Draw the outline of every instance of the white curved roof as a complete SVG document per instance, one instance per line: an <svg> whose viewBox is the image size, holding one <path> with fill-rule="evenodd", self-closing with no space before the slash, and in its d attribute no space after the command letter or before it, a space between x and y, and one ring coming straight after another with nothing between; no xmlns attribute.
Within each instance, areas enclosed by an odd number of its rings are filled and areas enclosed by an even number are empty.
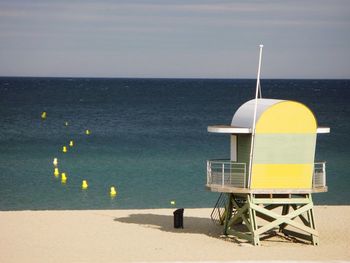
<svg viewBox="0 0 350 263"><path fill-rule="evenodd" d="M240 106L238 110L235 113L232 120L231 125L214 125L208 127L208 132L219 133L239 134L244 133L252 133L254 115L255 99L253 99ZM256 120L258 120L264 111L268 108L275 104L286 101L285 100L269 99L258 99ZM317 133L330 133L330 127L317 127Z"/></svg>
<svg viewBox="0 0 350 263"><path fill-rule="evenodd" d="M251 128L253 127L254 115L255 99L253 99L249 101L240 106L238 110L235 113L232 120L231 125L231 126L238 127ZM257 106L257 111L256 120L258 120L263 112L268 108L273 105L284 101L285 100L269 99L258 99Z"/></svg>

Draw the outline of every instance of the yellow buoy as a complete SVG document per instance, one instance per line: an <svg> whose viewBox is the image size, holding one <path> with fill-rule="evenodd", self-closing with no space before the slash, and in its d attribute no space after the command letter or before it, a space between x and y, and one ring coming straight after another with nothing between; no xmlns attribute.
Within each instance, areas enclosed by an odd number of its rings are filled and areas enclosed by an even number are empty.
<svg viewBox="0 0 350 263"><path fill-rule="evenodd" d="M68 147L64 146L63 145L62 152L66 153L67 152L67 148Z"/></svg>
<svg viewBox="0 0 350 263"><path fill-rule="evenodd" d="M82 186L81 186L83 190L85 190L89 187L88 186L87 180L83 180L82 182Z"/></svg>
<svg viewBox="0 0 350 263"><path fill-rule="evenodd" d="M69 142L69 146L72 147L74 146L74 141L72 140Z"/></svg>
<svg viewBox="0 0 350 263"><path fill-rule="evenodd" d="M67 182L67 177L65 173L63 172L61 175L61 183L64 184Z"/></svg>
<svg viewBox="0 0 350 263"><path fill-rule="evenodd" d="M110 189L110 195L111 197L115 197L117 194L117 192L114 186L113 185Z"/></svg>
<svg viewBox="0 0 350 263"><path fill-rule="evenodd" d="M45 120L47 116L47 114L44 110L44 112L42 112L41 117L44 121Z"/></svg>
<svg viewBox="0 0 350 263"><path fill-rule="evenodd" d="M59 169L57 167L54 169L54 173L55 177L58 177L59 175Z"/></svg>
<svg viewBox="0 0 350 263"><path fill-rule="evenodd" d="M56 168L58 164L58 159L56 158L55 159L54 157L53 164Z"/></svg>
<svg viewBox="0 0 350 263"><path fill-rule="evenodd" d="M88 135L90 134L90 130L87 129L85 132L87 136Z"/></svg>
<svg viewBox="0 0 350 263"><path fill-rule="evenodd" d="M176 204L175 200L173 200L169 203L172 205L176 205Z"/></svg>

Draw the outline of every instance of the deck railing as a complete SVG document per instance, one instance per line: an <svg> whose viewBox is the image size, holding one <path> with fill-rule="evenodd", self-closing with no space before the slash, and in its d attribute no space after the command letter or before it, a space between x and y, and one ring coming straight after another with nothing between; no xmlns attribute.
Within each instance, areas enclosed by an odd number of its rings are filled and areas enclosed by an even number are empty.
<svg viewBox="0 0 350 263"><path fill-rule="evenodd" d="M324 187L326 186L326 162L318 162L314 164L313 184L313 188Z"/></svg>
<svg viewBox="0 0 350 263"><path fill-rule="evenodd" d="M207 160L207 185L213 185L217 186L226 187L247 188L247 167L246 163L239 163L228 160ZM326 162L318 162L314 164L314 170L312 184L313 188L326 187Z"/></svg>
<svg viewBox="0 0 350 263"><path fill-rule="evenodd" d="M207 163L207 184L220 185L223 187L231 187L246 188L246 163L241 163L233 162L229 160L208 160Z"/></svg>

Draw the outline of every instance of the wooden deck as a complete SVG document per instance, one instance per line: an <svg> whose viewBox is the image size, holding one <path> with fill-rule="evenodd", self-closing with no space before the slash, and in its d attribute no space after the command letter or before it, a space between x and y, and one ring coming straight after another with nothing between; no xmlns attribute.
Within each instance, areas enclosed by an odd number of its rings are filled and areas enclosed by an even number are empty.
<svg viewBox="0 0 350 263"><path fill-rule="evenodd" d="M241 188L225 186L214 184L207 184L206 187L209 190L213 192L231 193L242 194L301 194L320 193L329 191L327 186L307 189L257 189Z"/></svg>
<svg viewBox="0 0 350 263"><path fill-rule="evenodd" d="M234 134L251 134L252 132L252 128L250 127L238 127L227 125L213 125L207 127L208 132L215 133ZM318 127L317 129L317 133L320 134L330 133L330 128L328 127Z"/></svg>

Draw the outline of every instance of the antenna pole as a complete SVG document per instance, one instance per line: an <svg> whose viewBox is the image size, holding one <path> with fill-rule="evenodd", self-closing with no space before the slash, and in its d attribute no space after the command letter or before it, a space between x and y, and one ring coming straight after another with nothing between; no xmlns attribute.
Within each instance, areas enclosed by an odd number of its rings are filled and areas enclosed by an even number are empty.
<svg viewBox="0 0 350 263"><path fill-rule="evenodd" d="M262 98L262 93L260 81L259 82L259 98Z"/></svg>
<svg viewBox="0 0 350 263"><path fill-rule="evenodd" d="M259 90L260 92L260 98L261 96L260 77L261 68L262 54L263 45L261 44L260 43L259 61L257 77L256 90L255 97L254 114L252 131L252 135L250 153L249 171L248 178L248 186L250 189L251 181L252 166L253 160L253 153L255 138L255 131L256 121L257 109Z"/></svg>

